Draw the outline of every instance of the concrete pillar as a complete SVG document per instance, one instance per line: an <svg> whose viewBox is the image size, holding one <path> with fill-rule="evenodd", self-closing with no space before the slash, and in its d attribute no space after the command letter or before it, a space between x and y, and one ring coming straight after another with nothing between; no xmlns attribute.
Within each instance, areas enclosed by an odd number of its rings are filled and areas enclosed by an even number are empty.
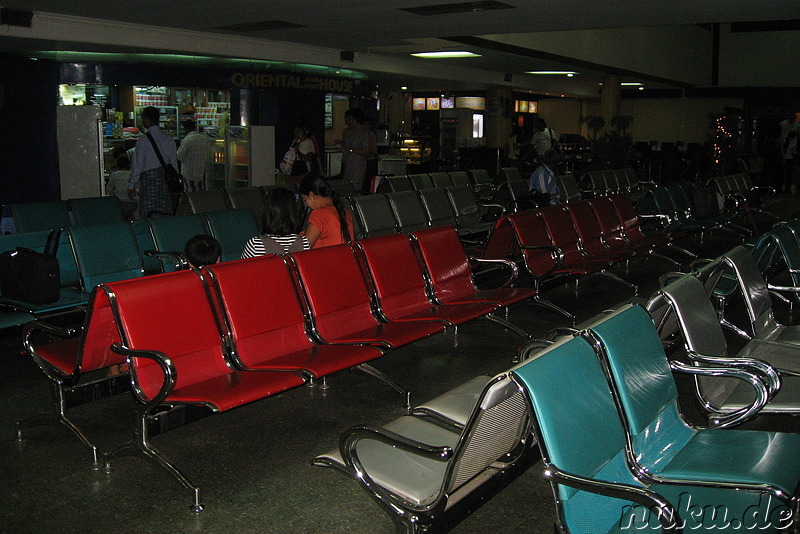
<svg viewBox="0 0 800 534"><path fill-rule="evenodd" d="M620 114L620 85L621 79L617 76L609 76L604 79L601 100L601 107L602 115L607 125L612 118Z"/></svg>
<svg viewBox="0 0 800 534"><path fill-rule="evenodd" d="M489 87L486 92L486 108L484 114L484 128L485 146L489 148L503 148L511 132L512 120L510 116L512 111L513 103L512 92L510 87Z"/></svg>

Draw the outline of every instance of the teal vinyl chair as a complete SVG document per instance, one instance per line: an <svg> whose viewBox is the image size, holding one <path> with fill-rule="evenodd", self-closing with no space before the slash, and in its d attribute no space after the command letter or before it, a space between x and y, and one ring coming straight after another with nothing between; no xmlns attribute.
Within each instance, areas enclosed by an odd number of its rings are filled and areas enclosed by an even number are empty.
<svg viewBox="0 0 800 534"><path fill-rule="evenodd" d="M170 272L181 269L188 265L184 256L185 245L190 238L202 234L209 234L202 214L186 214L169 217L149 218L148 223L155 248L156 255L160 258L163 272ZM142 252L147 254L146 250Z"/></svg>
<svg viewBox="0 0 800 534"><path fill-rule="evenodd" d="M221 262L241 259L244 248L249 239L261 233L252 212L248 209L230 209L208 212L204 215L210 234L218 240L222 249Z"/></svg>
<svg viewBox="0 0 800 534"><path fill-rule="evenodd" d="M686 438L673 428L647 426L649 436L633 436L623 424L614 395L592 344L580 336L558 341L511 370L527 394L535 414L537 435L543 458L545 476L553 485L558 511L558 531L578 533L621 532L661 527L666 532L682 526L685 531L723 527L726 521L746 519L747 511L763 505L771 491L781 498L766 501L767 513L777 527L788 525L782 514L796 507L792 495L800 475L795 461L799 436L768 434L775 439L765 444L759 432L752 436L760 446L769 445L767 452L787 464L759 461L752 465L743 465L756 446L742 452L736 447L745 441L729 430L712 430L720 435L714 454L696 451L711 463L694 462L698 458L672 452L671 447ZM636 415L660 414L655 400L662 389L660 380L655 394L645 387L643 398L637 398ZM643 447L647 439L648 472L637 470L629 442ZM651 377L645 372L634 376L640 384L651 384ZM726 478L724 468L736 463L743 473L733 472ZM635 337L627 343L636 349L644 348ZM725 514L713 515L702 510L724 510ZM765 483L751 484L748 475ZM669 481L662 474L676 475ZM622 330L630 334L633 329L629 327ZM660 513L647 513L652 508Z"/></svg>
<svg viewBox="0 0 800 534"><path fill-rule="evenodd" d="M99 284L141 277L144 273L141 259L135 236L131 227L127 222L110 223L79 226L66 229L78 269L82 288L88 294Z"/></svg>
<svg viewBox="0 0 800 534"><path fill-rule="evenodd" d="M69 199L69 202L75 225L85 225L107 223L122 222L125 220L122 206L120 199L116 196L107 196Z"/></svg>
<svg viewBox="0 0 800 534"><path fill-rule="evenodd" d="M10 207L16 230L19 233L23 233L58 229L69 226L70 222L68 214L64 203L59 200L13 204Z"/></svg>
<svg viewBox="0 0 800 534"><path fill-rule="evenodd" d="M58 240L56 255L59 262L60 282L61 287L59 299L52 303L37 305L29 303L7 299L2 300L11 307L39 316L81 306L87 304L89 295L81 290L74 256L68 237L64 231L42 230L38 231L0 235L0 252L15 249L19 247L30 249L41 253L45 251L49 238ZM17 319L28 319L20 315Z"/></svg>

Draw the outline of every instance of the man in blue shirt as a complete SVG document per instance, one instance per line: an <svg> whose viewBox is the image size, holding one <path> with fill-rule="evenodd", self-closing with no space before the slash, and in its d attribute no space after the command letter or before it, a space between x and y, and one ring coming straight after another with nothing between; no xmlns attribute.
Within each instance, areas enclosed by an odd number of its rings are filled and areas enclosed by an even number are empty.
<svg viewBox="0 0 800 534"><path fill-rule="evenodd" d="M137 140L131 168L131 174L128 184L129 198L134 199L135 184L139 183L139 218L145 218L151 216L172 215L172 199L167 185L163 168L147 135L143 135ZM152 137L166 165L170 164L177 168L176 144L172 137L162 132L159 127L160 113L157 107L147 107L142 110L141 117L142 125Z"/></svg>

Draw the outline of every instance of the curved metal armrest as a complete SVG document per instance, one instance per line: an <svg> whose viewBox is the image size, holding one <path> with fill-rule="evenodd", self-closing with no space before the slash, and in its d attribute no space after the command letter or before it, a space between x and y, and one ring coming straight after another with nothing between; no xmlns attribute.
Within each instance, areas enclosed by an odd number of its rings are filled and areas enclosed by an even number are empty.
<svg viewBox="0 0 800 534"><path fill-rule="evenodd" d="M519 362L523 362L528 360L531 356L531 355L552 345L555 341L548 339L540 339L532 339L524 346L520 348L518 358L514 361Z"/></svg>
<svg viewBox="0 0 800 534"><path fill-rule="evenodd" d="M778 392L781 386L781 379L780 374L777 369L765 361L749 357L725 357L710 355L705 355L690 351L688 354L690 358L701 363L720 366L739 367L751 370L760 376L765 383L770 399Z"/></svg>
<svg viewBox="0 0 800 534"><path fill-rule="evenodd" d="M147 256L159 259L172 261L178 268L185 268L189 266L188 260L182 252L174 251L167 251L147 250L143 252Z"/></svg>
<svg viewBox="0 0 800 534"><path fill-rule="evenodd" d="M795 293L800 293L800 286L776 286L771 284L767 284L767 289L780 292Z"/></svg>
<svg viewBox="0 0 800 534"><path fill-rule="evenodd" d="M663 289L667 285L676 279L686 276L686 273L675 271L671 271L662 274L659 278L658 283L659 281L659 287Z"/></svg>
<svg viewBox="0 0 800 534"><path fill-rule="evenodd" d="M661 223L664 226L668 226L673 223L674 217L667 214L660 213L658 214L637 214L637 217L641 220L654 220Z"/></svg>
<svg viewBox="0 0 800 534"><path fill-rule="evenodd" d="M74 372L69 374L65 374L57 368L50 364L37 352L33 342L33 334L40 332L64 339L75 337L78 333L78 329L59 327L43 321L38 320L23 326L23 346L28 354L32 357L37 365L45 374L49 379L58 382L62 381L72 383L77 382L79 375Z"/></svg>
<svg viewBox="0 0 800 534"><path fill-rule="evenodd" d="M177 379L177 374L173 363L167 355L158 351L136 350L128 348L120 343L115 343L111 345L112 352L125 356L128 360L131 372L130 372L132 391L139 402L145 406L141 409L146 412L163 403L164 399L167 397L174 387ZM161 369L163 377L161 386L159 392L148 401L136 382L136 371L133 361L133 357L140 358L147 358L156 362Z"/></svg>
<svg viewBox="0 0 800 534"><path fill-rule="evenodd" d="M751 405L723 414L716 415L709 418L710 426L718 428L729 428L740 424L756 416L769 400L768 390L759 376L739 368L725 367L698 367L685 364L681 362L671 361L669 366L673 371L696 375L736 378L748 382L754 389L757 397Z"/></svg>
<svg viewBox="0 0 800 534"><path fill-rule="evenodd" d="M654 510L661 525L663 533L675 533L680 532L681 519L678 512L670 502L659 494L646 488L586 478L563 471L551 464L545 465L544 478L548 481L601 495L634 502L650 510Z"/></svg>
<svg viewBox="0 0 800 534"><path fill-rule="evenodd" d="M550 250L552 258L557 262L556 267L560 267L563 263L564 259L564 254L562 250L558 247L551 245L526 245L520 244L518 248L525 250Z"/></svg>
<svg viewBox="0 0 800 534"><path fill-rule="evenodd" d="M518 268L515 262L506 259L484 258L469 257L469 261L478 263L495 264L502 264L510 269L509 278L498 288L504 288L510 286L516 279L518 275Z"/></svg>
<svg viewBox="0 0 800 534"><path fill-rule="evenodd" d="M696 275L701 268L712 263L717 260L706 258L696 258L689 265L691 274Z"/></svg>
<svg viewBox="0 0 800 534"><path fill-rule="evenodd" d="M440 500L443 492L430 504L421 506L402 500L375 482L366 471L357 453L358 442L365 439L375 440L393 447L439 461L447 461L452 457L453 449L447 446L433 446L400 435L384 428L366 425L349 428L341 437L339 443L339 449L347 470L352 475L382 502L400 510L405 514L405 510L412 510L417 511L430 509L436 506Z"/></svg>

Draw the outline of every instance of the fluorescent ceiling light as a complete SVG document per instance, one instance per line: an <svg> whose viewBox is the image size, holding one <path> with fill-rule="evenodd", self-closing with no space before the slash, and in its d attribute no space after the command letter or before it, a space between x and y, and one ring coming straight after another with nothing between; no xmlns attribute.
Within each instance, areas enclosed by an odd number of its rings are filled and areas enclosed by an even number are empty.
<svg viewBox="0 0 800 534"><path fill-rule="evenodd" d="M636 82L623 82L619 84L622 86L642 86L643 84Z"/></svg>
<svg viewBox="0 0 800 534"><path fill-rule="evenodd" d="M546 75L563 75L572 76L579 73L572 71L560 71L556 70L548 71L542 70L544 71L526 71L527 74Z"/></svg>
<svg viewBox="0 0 800 534"><path fill-rule="evenodd" d="M481 55L466 51L441 51L439 52L426 52L416 53L410 54L413 56L423 58L452 58L475 57L481 57Z"/></svg>

